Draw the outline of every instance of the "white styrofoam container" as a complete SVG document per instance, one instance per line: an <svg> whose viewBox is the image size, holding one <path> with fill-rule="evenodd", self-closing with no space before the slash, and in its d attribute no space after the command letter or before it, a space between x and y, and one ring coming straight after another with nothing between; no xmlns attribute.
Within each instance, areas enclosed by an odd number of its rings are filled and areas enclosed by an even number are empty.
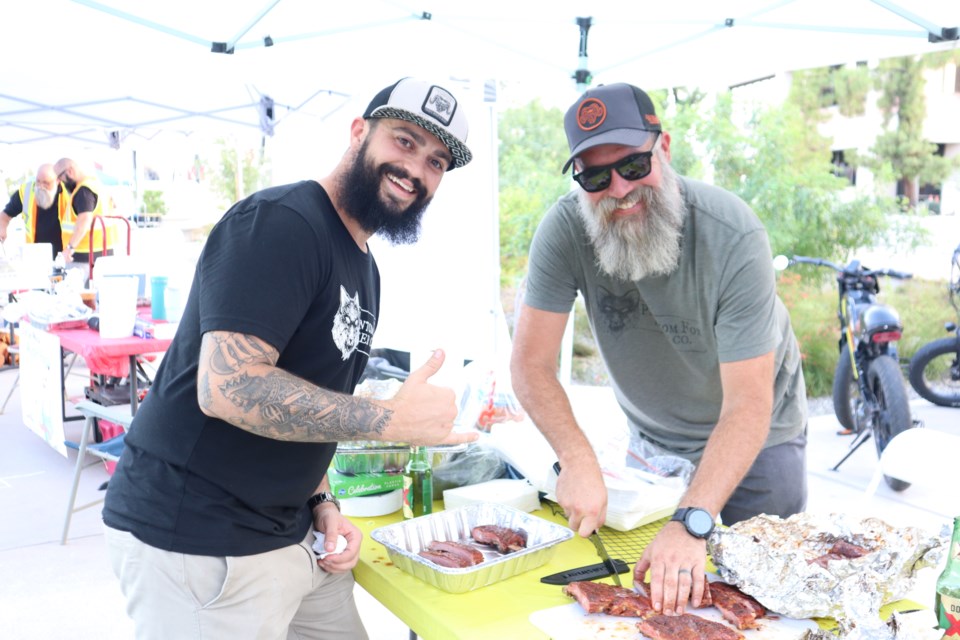
<svg viewBox="0 0 960 640"><path fill-rule="evenodd" d="M443 490L444 507L448 510L475 503L493 503L506 505L527 512L531 512L540 508L539 495L537 489L524 480L502 478L471 485Z"/></svg>

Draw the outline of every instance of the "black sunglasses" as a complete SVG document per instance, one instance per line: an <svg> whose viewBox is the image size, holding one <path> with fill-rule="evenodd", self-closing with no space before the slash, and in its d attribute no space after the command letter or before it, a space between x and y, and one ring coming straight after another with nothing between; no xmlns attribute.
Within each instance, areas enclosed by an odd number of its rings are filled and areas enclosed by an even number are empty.
<svg viewBox="0 0 960 640"><path fill-rule="evenodd" d="M626 180L631 181L641 180L652 172L652 161L653 149L649 151L641 152L629 155L613 163L597 167L590 167L579 173L573 175L573 179L586 191L591 193L601 191L609 187L612 180L612 171L616 170L619 175Z"/></svg>

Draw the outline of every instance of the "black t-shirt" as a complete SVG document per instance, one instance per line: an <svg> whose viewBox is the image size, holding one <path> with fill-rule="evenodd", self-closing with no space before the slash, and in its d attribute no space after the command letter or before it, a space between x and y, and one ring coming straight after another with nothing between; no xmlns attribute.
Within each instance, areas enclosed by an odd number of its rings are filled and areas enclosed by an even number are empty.
<svg viewBox="0 0 960 640"><path fill-rule="evenodd" d="M380 275L372 255L360 250L342 223L323 188L313 180L264 190L234 205L214 227L201 254L180 326L126 439L126 448L108 488L103 516L108 526L129 531L145 543L167 550L200 555L250 555L301 542L313 520L306 505L332 460L337 443L290 443L262 437L203 414L198 407L196 382L201 335L208 331L231 331L257 336L279 349L278 367L328 389L351 394L364 369L379 312Z"/></svg>
<svg viewBox="0 0 960 640"><path fill-rule="evenodd" d="M72 200L72 204L73 212L78 215L84 213L90 212L94 210L98 201L98 195L85 186L80 186L73 195Z"/></svg>
<svg viewBox="0 0 960 640"><path fill-rule="evenodd" d="M37 218L34 239L34 243L50 243L52 247L52 257L63 250L62 233L59 216L59 202L62 186L58 185L56 194L52 206L48 208L37 207ZM11 218L23 213L23 203L18 189L11 196L10 200L3 210Z"/></svg>

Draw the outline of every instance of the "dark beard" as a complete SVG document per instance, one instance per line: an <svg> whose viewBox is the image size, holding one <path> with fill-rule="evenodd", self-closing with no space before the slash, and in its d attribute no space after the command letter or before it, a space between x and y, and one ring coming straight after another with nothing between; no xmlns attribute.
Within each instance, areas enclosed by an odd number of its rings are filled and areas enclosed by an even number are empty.
<svg viewBox="0 0 960 640"><path fill-rule="evenodd" d="M65 188L67 192L72 194L77 187L77 183L76 181L66 177L64 177L63 182Z"/></svg>
<svg viewBox="0 0 960 640"><path fill-rule="evenodd" d="M360 148L351 165L338 184L340 203L346 213L356 221L366 232L382 234L392 245L413 244L419 239L422 215L432 198L427 197L425 187L420 180L411 178L402 168L387 164L376 167L367 158L367 141ZM381 184L388 173L402 179L409 179L417 191L417 197L408 207L399 210L394 202L385 202L380 195Z"/></svg>

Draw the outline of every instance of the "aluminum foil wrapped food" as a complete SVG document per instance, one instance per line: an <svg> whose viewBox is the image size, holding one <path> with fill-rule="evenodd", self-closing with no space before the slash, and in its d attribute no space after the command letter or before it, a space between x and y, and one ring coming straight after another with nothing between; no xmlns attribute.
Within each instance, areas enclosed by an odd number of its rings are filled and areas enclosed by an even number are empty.
<svg viewBox="0 0 960 640"><path fill-rule="evenodd" d="M843 638L868 638L875 640L898 637L879 617L879 609L884 604L904 598L914 585L916 574L921 568L937 566L948 543L948 530L933 535L914 527L896 528L877 518L859 518L843 514L821 514L801 513L786 519L773 516L761 515L716 531L709 540L709 552L722 577L776 612L794 618L827 617L837 619Z"/></svg>

